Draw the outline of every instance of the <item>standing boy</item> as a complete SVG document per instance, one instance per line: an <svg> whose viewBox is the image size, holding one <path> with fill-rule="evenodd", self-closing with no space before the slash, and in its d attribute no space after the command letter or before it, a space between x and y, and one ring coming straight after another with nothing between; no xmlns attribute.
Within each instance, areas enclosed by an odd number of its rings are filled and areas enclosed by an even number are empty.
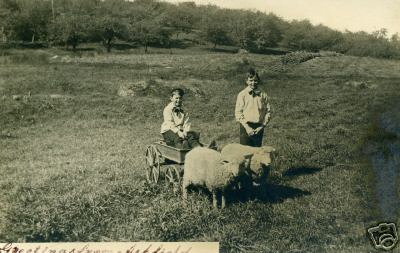
<svg viewBox="0 0 400 253"><path fill-rule="evenodd" d="M164 121L161 126L161 133L167 145L182 149L188 149L193 148L200 145L199 141L199 134L195 132L190 131L191 126L188 115L182 108L182 103L184 92L181 88L176 88L171 91L170 102L164 109L163 114Z"/></svg>
<svg viewBox="0 0 400 253"><path fill-rule="evenodd" d="M240 124L240 144L256 147L261 147L265 127L269 121L271 111L267 94L258 88L260 79L256 71L251 68L248 72L246 81L247 87L238 94L235 109L235 118Z"/></svg>

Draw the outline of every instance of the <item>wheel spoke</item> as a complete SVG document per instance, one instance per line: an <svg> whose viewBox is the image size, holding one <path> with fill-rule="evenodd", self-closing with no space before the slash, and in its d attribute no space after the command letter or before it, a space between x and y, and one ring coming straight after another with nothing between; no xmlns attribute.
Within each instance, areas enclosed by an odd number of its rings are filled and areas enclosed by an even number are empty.
<svg viewBox="0 0 400 253"><path fill-rule="evenodd" d="M173 181L175 181L179 184L177 185L180 185L181 179L180 173L178 168L177 167L177 166L172 167L174 168L174 175L176 180Z"/></svg>
<svg viewBox="0 0 400 253"><path fill-rule="evenodd" d="M154 145L149 145L151 146L148 146L145 153L146 173L146 178L149 183L153 182L154 183L158 183L159 176L160 172L160 155L157 149Z"/></svg>
<svg viewBox="0 0 400 253"><path fill-rule="evenodd" d="M154 147L150 146L146 149L146 153L145 156L146 160L145 161L147 166L151 167L153 165L155 157L154 158L154 153L153 148Z"/></svg>
<svg viewBox="0 0 400 253"><path fill-rule="evenodd" d="M156 184L158 183L159 175L160 173L159 168L160 170L159 166L153 166L153 179Z"/></svg>
<svg viewBox="0 0 400 253"><path fill-rule="evenodd" d="M148 183L151 183L151 175L152 177L151 173L152 175L151 171L151 167L146 167L146 178Z"/></svg>
<svg viewBox="0 0 400 253"><path fill-rule="evenodd" d="M160 155L158 151L155 146L152 146L152 151L154 159L153 168L153 179L156 184L158 183L160 172Z"/></svg>
<svg viewBox="0 0 400 253"><path fill-rule="evenodd" d="M171 169L171 166L167 166L165 172L165 178L168 183L172 183L174 179L173 176Z"/></svg>

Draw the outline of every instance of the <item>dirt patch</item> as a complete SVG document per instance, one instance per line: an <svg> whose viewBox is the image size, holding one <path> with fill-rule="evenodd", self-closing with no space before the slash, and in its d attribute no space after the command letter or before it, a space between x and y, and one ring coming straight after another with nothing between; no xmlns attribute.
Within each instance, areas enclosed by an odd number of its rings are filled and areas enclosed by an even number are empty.
<svg viewBox="0 0 400 253"><path fill-rule="evenodd" d="M139 95L141 94L149 88L149 83L145 81L137 81L139 82L131 83L125 83L121 84L118 90L118 95L122 97L133 96Z"/></svg>

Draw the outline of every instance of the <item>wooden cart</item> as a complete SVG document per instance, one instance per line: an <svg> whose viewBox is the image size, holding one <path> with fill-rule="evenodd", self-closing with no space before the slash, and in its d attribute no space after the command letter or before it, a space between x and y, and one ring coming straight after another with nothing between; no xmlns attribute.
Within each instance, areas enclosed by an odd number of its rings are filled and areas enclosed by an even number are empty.
<svg viewBox="0 0 400 253"><path fill-rule="evenodd" d="M162 140L161 140L152 144L147 147L145 155L146 169L146 178L149 183L153 183L157 184L161 178L159 177L164 178L167 183L171 183L175 186L180 185L183 173L183 167L185 156L191 149L180 149L166 145L166 143Z"/></svg>

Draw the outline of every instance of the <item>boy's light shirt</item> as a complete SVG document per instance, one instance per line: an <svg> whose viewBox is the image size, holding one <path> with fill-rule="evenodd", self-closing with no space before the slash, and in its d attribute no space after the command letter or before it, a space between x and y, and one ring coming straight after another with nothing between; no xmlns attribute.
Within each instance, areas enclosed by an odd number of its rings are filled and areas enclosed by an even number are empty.
<svg viewBox="0 0 400 253"><path fill-rule="evenodd" d="M171 102L164 108L163 115L164 121L161 126L161 133L164 133L170 130L177 134L178 131L182 131L186 133L190 131L191 123L190 125L188 114L184 112L183 113L181 112L177 113L173 111L174 107L175 107L173 102Z"/></svg>
<svg viewBox="0 0 400 253"><path fill-rule="evenodd" d="M254 97L250 94L251 88L247 87L238 94L235 109L235 116L236 120L242 124L242 125L248 122L259 123L265 125L268 123L270 116L270 111L271 111L266 92L261 91L259 96Z"/></svg>

